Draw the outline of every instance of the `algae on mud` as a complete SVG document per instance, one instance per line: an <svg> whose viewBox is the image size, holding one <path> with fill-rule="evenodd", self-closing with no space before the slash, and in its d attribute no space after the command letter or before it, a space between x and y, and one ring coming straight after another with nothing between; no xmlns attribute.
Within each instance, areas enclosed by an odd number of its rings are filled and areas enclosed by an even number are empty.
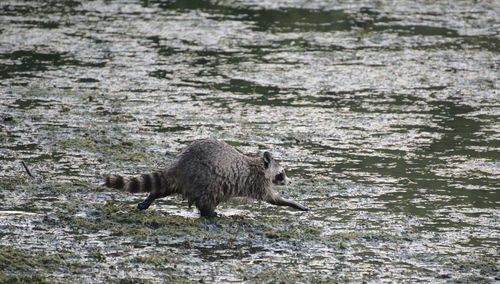
<svg viewBox="0 0 500 284"><path fill-rule="evenodd" d="M0 270L0 282L186 282L190 281L305 282L499 282L500 202L498 183L500 179L499 98L500 58L497 1L471 1L427 3L375 1L123 1L62 1L50 2L6 0L0 4L0 253L14 261ZM262 204L233 201L220 207L220 219L203 220L179 198L163 199L143 213L134 208L143 197L109 191L99 186L105 173L141 174L166 166L189 141L212 136L227 141L246 154L268 149L280 159L295 183L279 192L305 204L313 211L303 214ZM25 161L35 178L28 178L20 162Z"/></svg>
<svg viewBox="0 0 500 284"><path fill-rule="evenodd" d="M37 214L36 217L31 216L32 228L17 228L13 225L3 227L19 235L37 239L31 241L28 251L37 251L37 247L54 238L58 239L56 247L50 247L41 251L42 256L28 254L21 259L13 258L14 265L7 264L6 275L25 274L32 269L49 279L57 281L68 281L72 279L81 279L83 271L99 281L106 281L120 275L106 273L105 277L99 275L112 266L119 271L125 267L137 264L143 269L152 269L146 274L164 277L167 272L169 279L185 279L187 271L191 274L201 273L192 279L203 279L217 276L204 272L205 268L196 268L198 261L217 262L223 260L232 260L249 257L260 251L267 251L263 244L269 239L285 240L318 236L318 231L305 224L290 222L278 217L264 220L250 220L239 216L204 219L167 214L158 210L141 211L135 208L135 203L127 204L123 201L110 200L94 203L77 203L72 200L83 195L106 194L106 192L95 192L90 185L86 189L69 189L62 191L54 184L52 193L65 195L65 201L52 203L57 207L48 215ZM16 236L2 238L12 246L16 245ZM19 221L28 216L10 216ZM56 258L45 258L44 253L51 253ZM6 247L4 254L11 253L14 249ZM46 186L44 191L51 191L51 186ZM32 235L35 231L41 233L41 236ZM246 271L240 271L235 277Z"/></svg>

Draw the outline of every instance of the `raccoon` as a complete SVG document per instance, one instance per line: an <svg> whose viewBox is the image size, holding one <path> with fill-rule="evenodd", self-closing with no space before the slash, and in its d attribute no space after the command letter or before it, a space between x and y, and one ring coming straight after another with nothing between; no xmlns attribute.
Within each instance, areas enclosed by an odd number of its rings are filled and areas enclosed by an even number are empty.
<svg viewBox="0 0 500 284"><path fill-rule="evenodd" d="M289 206L298 210L307 211L308 209L293 201L283 199L278 193L273 190L273 184L288 184L289 182L284 170L268 151L252 156L244 155L228 144L214 139L202 139L194 142L185 148L170 166L159 171L130 178L114 174L106 176L105 183L107 187L133 193L146 192L150 193L148 197L137 205L139 209L144 210L148 208L155 199L164 197L174 194L179 194L188 200L189 207L194 203L202 217L216 217L215 209L218 204L226 201L233 197L246 197L267 202L279 206Z"/></svg>

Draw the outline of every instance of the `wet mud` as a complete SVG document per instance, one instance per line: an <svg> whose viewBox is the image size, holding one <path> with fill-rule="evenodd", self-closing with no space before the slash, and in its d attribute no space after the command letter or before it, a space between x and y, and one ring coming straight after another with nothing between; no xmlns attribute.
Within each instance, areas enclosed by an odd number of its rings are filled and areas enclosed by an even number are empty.
<svg viewBox="0 0 500 284"><path fill-rule="evenodd" d="M0 282L67 283L119 282L124 283L197 282L325 282L482 282L500 282L500 191L500 80L500 5L495 1L471 1L427 3L371 1L160 1L5 1L0 5ZM286 169L294 184L277 188L280 194L312 209L305 213L248 200L235 200L218 207L219 218L203 219L178 196L158 200L145 212L135 208L146 196L121 193L102 187L104 174L114 173L132 175L150 172L169 164L184 146L202 137L213 137L226 141L245 154L269 149Z"/></svg>

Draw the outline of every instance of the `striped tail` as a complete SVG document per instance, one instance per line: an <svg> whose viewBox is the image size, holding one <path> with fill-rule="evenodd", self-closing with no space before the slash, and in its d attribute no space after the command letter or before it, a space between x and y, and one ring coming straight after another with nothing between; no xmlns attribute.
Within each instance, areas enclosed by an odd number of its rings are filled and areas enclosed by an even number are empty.
<svg viewBox="0 0 500 284"><path fill-rule="evenodd" d="M164 185L164 180L162 176L161 172L155 172L150 174L145 174L135 177L130 178L117 175L113 174L106 176L105 181L105 186L123 191L132 193L149 192L161 192Z"/></svg>

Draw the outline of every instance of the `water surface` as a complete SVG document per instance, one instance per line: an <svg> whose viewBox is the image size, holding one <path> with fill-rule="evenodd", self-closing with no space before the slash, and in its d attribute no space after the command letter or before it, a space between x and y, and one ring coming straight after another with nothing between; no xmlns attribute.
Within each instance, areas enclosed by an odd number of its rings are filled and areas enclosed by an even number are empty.
<svg viewBox="0 0 500 284"><path fill-rule="evenodd" d="M500 124L500 5L499 1L443 3L372 1L50 1L3 1L0 5L0 195L0 247L3 256L19 255L18 262L2 266L2 278L24 275L57 281L85 282L127 280L159 282L169 280L308 282L312 281L499 282L500 210ZM100 189L104 173L140 174L166 166L184 146L201 137L216 137L233 145L246 154L269 149L282 163L295 184L278 190L283 195L306 205L312 211L304 213L253 202L233 201L218 208L222 218L215 220L198 220L197 212L177 197L158 201L145 213L133 209L143 197ZM26 162L35 178L28 177L20 161Z"/></svg>

